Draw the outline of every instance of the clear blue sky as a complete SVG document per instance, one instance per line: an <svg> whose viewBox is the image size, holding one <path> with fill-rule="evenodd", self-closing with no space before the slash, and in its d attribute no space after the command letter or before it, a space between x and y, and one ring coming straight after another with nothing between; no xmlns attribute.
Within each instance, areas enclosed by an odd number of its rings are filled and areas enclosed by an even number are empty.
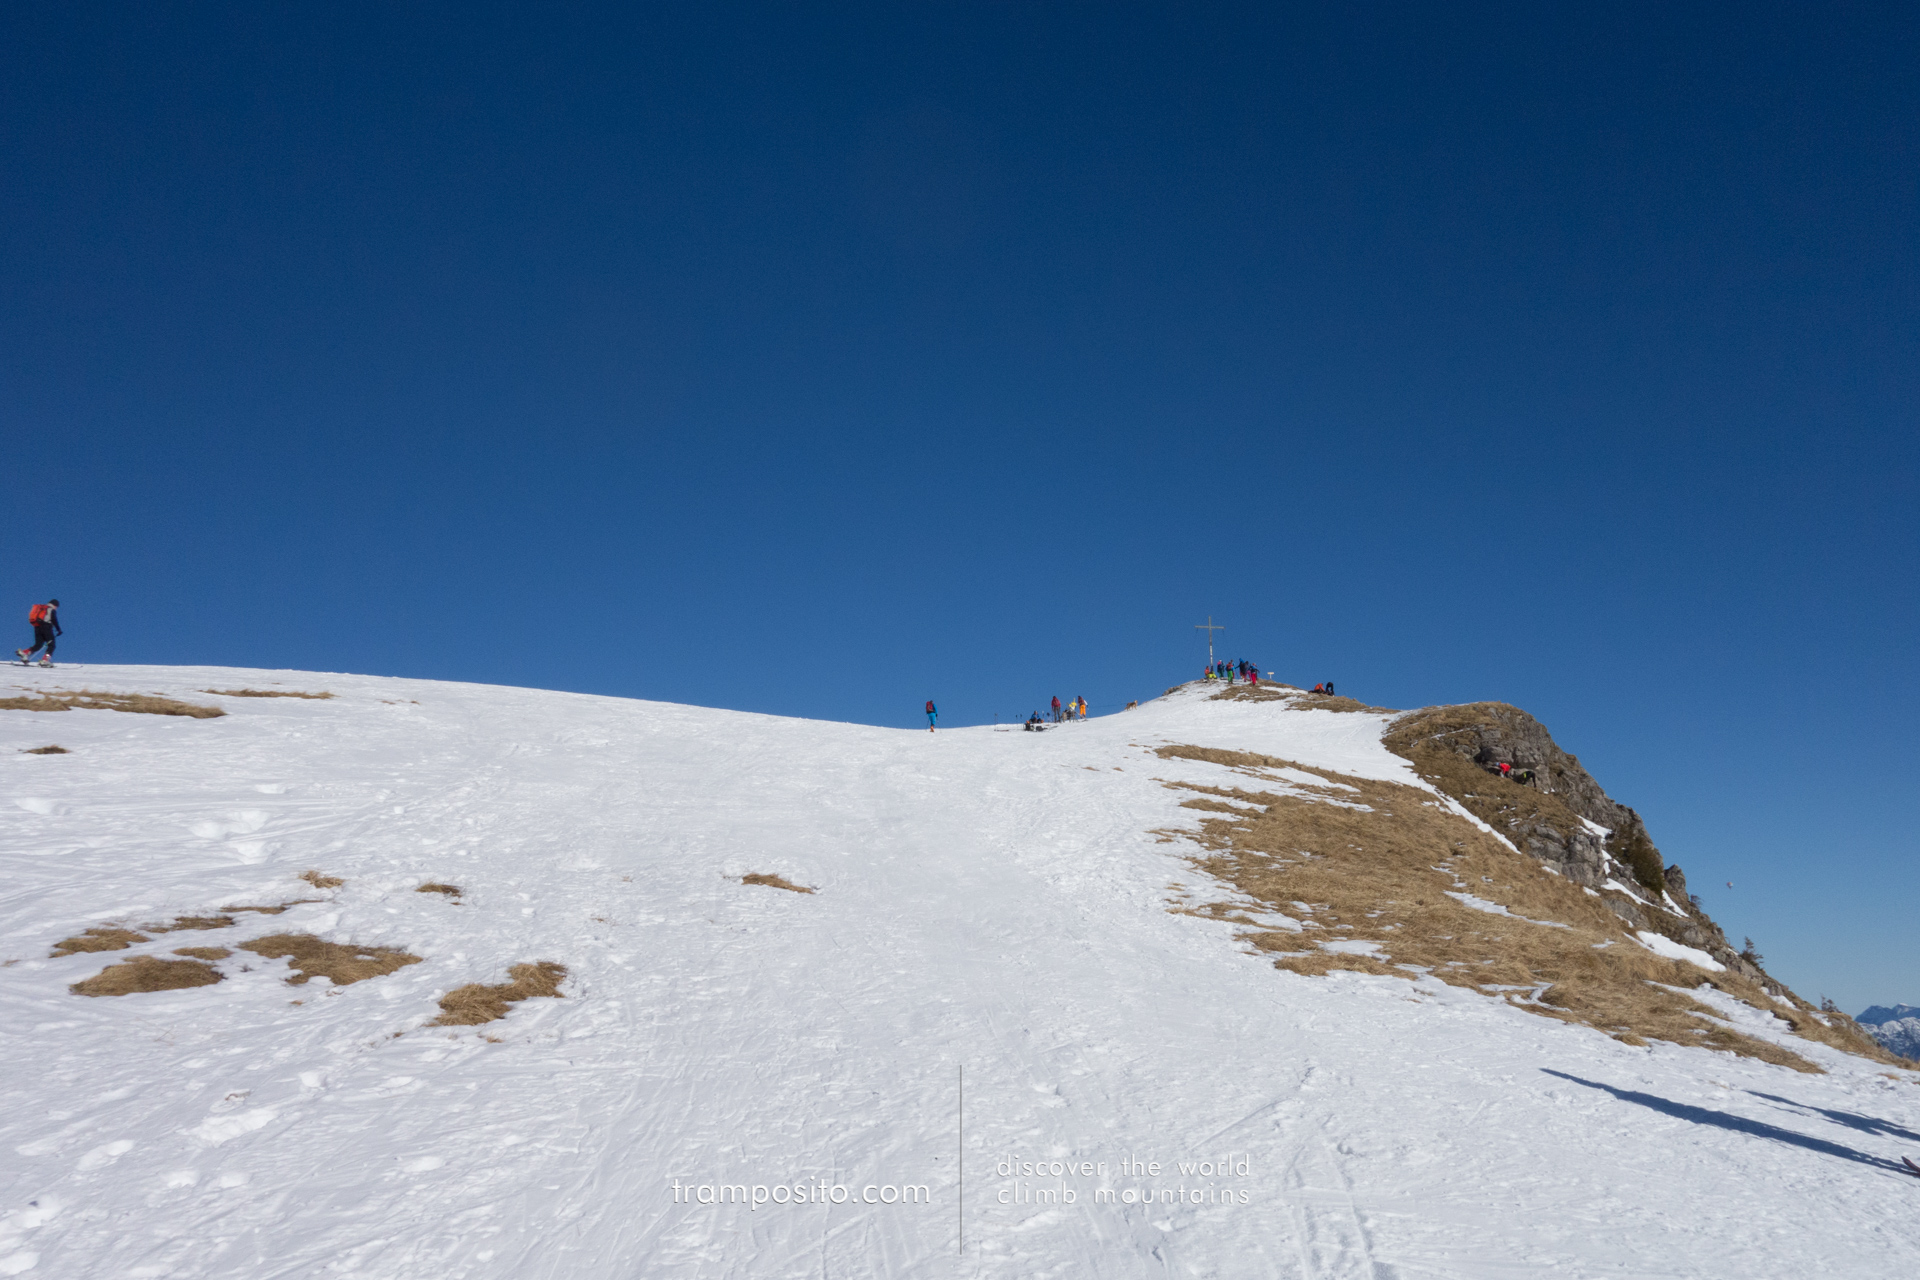
<svg viewBox="0 0 1920 1280"><path fill-rule="evenodd" d="M1783 979L1849 1006L1920 999L1914 943L1916 391L1920 389L1920 11L1909 5L1061 6L114 5L19 3L0 14L0 417L10 441L4 608L60 595L75 662L228 663L504 682L907 726L932 696L950 725L1021 716L1056 693L1109 709L1197 673L1210 612L1231 655L1388 706L1502 698L1537 713L1649 827L1735 939L1750 933Z"/></svg>

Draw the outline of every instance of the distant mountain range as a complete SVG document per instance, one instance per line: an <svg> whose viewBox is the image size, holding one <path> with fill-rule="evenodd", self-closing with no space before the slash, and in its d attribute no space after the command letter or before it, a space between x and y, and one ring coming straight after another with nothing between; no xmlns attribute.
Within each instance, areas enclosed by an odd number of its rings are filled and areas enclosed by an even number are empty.
<svg viewBox="0 0 1920 1280"><path fill-rule="evenodd" d="M1901 1004L1893 1006L1873 1006L1856 1017L1856 1021L1890 1051L1907 1058L1920 1059L1920 1007Z"/></svg>

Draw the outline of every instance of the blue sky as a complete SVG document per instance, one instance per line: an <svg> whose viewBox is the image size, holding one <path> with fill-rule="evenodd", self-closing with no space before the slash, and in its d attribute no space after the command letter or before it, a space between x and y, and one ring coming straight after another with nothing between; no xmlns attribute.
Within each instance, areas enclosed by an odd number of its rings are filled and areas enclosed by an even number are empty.
<svg viewBox="0 0 1920 1280"><path fill-rule="evenodd" d="M1920 17L1910 6L1353 6L634 6L25 4L0 15L0 387L15 546L0 571L0 602L63 598L74 662L232 663L512 683L907 726L932 696L952 725L1021 716L1056 693L1110 709L1197 673L1210 613L1230 654L1388 706L1499 698L1533 710L1649 828L1735 939L1750 933L1784 980L1849 1007L1920 999L1907 919L1917 891L1914 784Z"/></svg>

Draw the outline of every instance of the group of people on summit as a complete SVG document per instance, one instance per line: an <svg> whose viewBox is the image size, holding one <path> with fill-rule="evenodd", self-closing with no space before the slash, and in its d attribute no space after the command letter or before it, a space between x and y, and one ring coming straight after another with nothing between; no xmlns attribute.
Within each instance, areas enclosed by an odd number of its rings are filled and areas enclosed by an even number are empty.
<svg viewBox="0 0 1920 1280"><path fill-rule="evenodd" d="M1089 713L1089 705L1083 695L1063 705L1057 694L1051 700L1051 722L1055 724L1076 720L1085 720ZM1045 727L1045 723L1040 712L1036 710L1032 713L1022 727L1028 731L1037 731Z"/></svg>
<svg viewBox="0 0 1920 1280"><path fill-rule="evenodd" d="M1260 683L1259 664L1245 661L1232 662L1221 660L1204 669L1203 678L1208 681L1224 680L1231 685L1243 681L1257 688ZM1335 696L1333 681L1325 681L1315 685L1310 692L1317 695Z"/></svg>

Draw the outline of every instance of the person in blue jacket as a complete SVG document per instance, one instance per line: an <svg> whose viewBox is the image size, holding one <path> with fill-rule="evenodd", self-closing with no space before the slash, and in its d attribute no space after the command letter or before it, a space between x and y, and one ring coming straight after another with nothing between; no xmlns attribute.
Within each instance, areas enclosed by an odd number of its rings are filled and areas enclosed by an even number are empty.
<svg viewBox="0 0 1920 1280"><path fill-rule="evenodd" d="M934 702L930 698L925 705L925 709L929 724L929 731L934 732L935 730L938 712Z"/></svg>

